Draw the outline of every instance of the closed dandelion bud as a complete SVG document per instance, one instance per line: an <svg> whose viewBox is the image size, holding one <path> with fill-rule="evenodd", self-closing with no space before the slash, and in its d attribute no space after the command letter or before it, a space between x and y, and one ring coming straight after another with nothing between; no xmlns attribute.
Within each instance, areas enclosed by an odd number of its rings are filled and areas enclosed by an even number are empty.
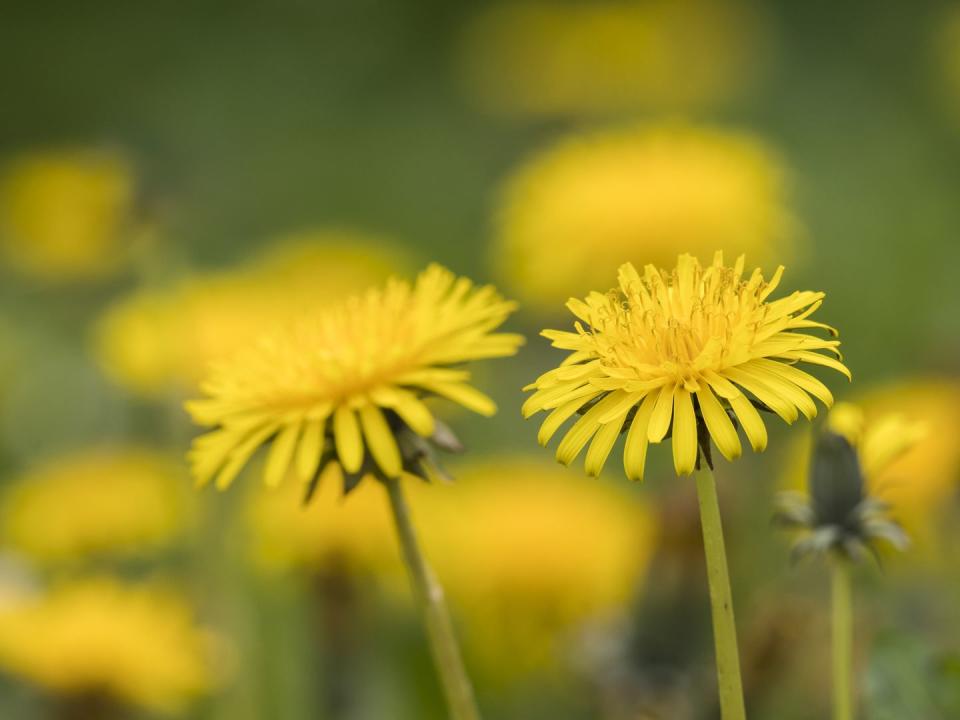
<svg viewBox="0 0 960 720"><path fill-rule="evenodd" d="M810 463L809 496L794 492L781 493L778 497L775 520L784 525L802 530L804 534L794 546L793 555L795 559L811 554L834 553L852 560L860 560L869 552L876 554L876 541L883 540L900 550L905 549L909 540L902 528L890 515L890 505L867 493L864 465L870 466L870 458L861 458L860 440L865 434L862 413L854 406L843 402L831 412L826 428L817 438Z"/></svg>

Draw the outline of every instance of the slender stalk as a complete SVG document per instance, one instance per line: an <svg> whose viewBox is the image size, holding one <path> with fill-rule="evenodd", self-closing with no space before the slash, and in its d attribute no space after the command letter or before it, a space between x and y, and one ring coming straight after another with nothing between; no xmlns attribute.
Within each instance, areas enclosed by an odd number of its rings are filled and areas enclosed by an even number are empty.
<svg viewBox="0 0 960 720"><path fill-rule="evenodd" d="M419 549L407 505L398 479L387 479L385 483L388 493L404 561L406 565L415 597L423 615L435 664L440 678L452 720L481 720L474 696L473 690L465 669L449 613L446 606L443 590L434 577Z"/></svg>
<svg viewBox="0 0 960 720"><path fill-rule="evenodd" d="M716 485L713 474L704 461L702 469L695 473L706 560L712 615L720 706L722 720L746 720L731 590Z"/></svg>
<svg viewBox="0 0 960 720"><path fill-rule="evenodd" d="M837 557L832 563L832 623L834 720L854 720L853 666L853 643L852 592L849 563L842 558Z"/></svg>

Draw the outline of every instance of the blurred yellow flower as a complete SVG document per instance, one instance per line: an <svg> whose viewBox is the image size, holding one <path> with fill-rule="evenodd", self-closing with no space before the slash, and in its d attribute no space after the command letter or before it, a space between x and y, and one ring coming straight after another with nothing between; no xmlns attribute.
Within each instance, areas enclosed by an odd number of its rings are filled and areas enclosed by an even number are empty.
<svg viewBox="0 0 960 720"><path fill-rule="evenodd" d="M253 556L258 566L268 571L305 570L320 571L333 565L342 565L354 572L373 572L381 578L392 576L403 581L403 572L393 539L395 533L388 505L384 502L382 490L372 483L361 484L350 494L348 503L343 493L340 467L332 463L327 466L309 503L304 503L304 486L295 482L285 482L279 488L251 487L246 505L246 516Z"/></svg>
<svg viewBox="0 0 960 720"><path fill-rule="evenodd" d="M97 578L73 582L36 597L22 598L0 606L0 668L58 694L81 696L90 693L105 693L116 699L155 711L176 712L211 687L210 635L195 624L190 608L176 595L159 588L124 586L111 579Z"/></svg>
<svg viewBox="0 0 960 720"><path fill-rule="evenodd" d="M486 416L497 410L492 400L469 384L470 371L453 367L472 360L513 355L524 339L520 335L493 332L513 311L516 305L500 297L492 286L479 287L437 265L430 265L413 284L396 279L268 335L214 371L212 378L203 385L204 398L186 403L195 423L215 429L196 439L190 452L193 475L200 486L216 478L216 487L227 488L260 445L272 445L263 477L268 486L276 486L291 467L303 485L309 482L330 462L336 461L349 476L371 472L395 479L405 472L417 474L421 454L405 452L405 447L433 437L436 427L433 411L422 402L425 396L440 396Z"/></svg>
<svg viewBox="0 0 960 720"><path fill-rule="evenodd" d="M65 562L102 554L125 555L158 549L172 541L188 522L191 496L187 482L176 462L165 456L145 449L119 448L90 450L57 459L33 469L6 490L0 510L4 543L43 563Z"/></svg>
<svg viewBox="0 0 960 720"><path fill-rule="evenodd" d="M940 516L955 496L960 485L960 448L954 440L960 430L960 383L947 379L930 378L905 380L876 388L856 398L856 405L839 404L828 420L831 428L851 439L858 448L869 494L891 503L891 514L902 524L909 534L922 544L936 517ZM805 487L811 438L806 435L790 452L792 470L787 474L785 485L793 490Z"/></svg>
<svg viewBox="0 0 960 720"><path fill-rule="evenodd" d="M501 457L458 469L456 483L434 487L412 481L407 488L427 556L465 620L471 648L491 671L522 672L554 659L560 643L583 622L621 612L642 579L653 551L657 519L634 495L601 482L573 478L552 464L516 457ZM316 571L338 565L360 573L372 573L383 588L402 595L404 571L392 539L395 529L379 487L363 483L344 501L338 467L330 465L309 505L302 504L303 486L288 482L276 489L253 488L246 508L256 563L268 571L296 569ZM577 528L590 528L589 532L573 532Z"/></svg>
<svg viewBox="0 0 960 720"><path fill-rule="evenodd" d="M538 438L544 447L565 422L582 412L557 448L557 460L568 466L590 442L585 465L587 474L598 475L621 433L626 430L624 466L627 477L642 480L648 443L659 443L670 434L676 474L692 474L700 453L713 441L723 456L732 461L742 454L737 424L741 425L755 453L763 451L767 443L767 431L757 409L768 409L791 425L801 413L809 420L818 413L813 397L830 407L834 396L822 382L795 366L800 363L829 367L849 377L850 373L840 361L839 340L821 338L801 331L815 329L836 336L835 329L808 318L823 304L824 292L800 291L768 302L781 281L783 265L766 282L759 268L744 280L744 256L728 268L720 251L705 269L691 255L681 255L672 271L647 265L642 277L630 262L619 268L619 288L605 294L593 292L583 301L572 299L566 305L575 317L575 332L546 330L541 334L570 354L561 364L524 389L535 391L522 406L525 417L549 409Z"/></svg>
<svg viewBox="0 0 960 720"><path fill-rule="evenodd" d="M346 293L357 292L407 266L400 253L377 239L345 231L313 231L277 239L267 250L236 269L192 276L167 289L144 289L116 303L100 321L96 337L96 352L108 374L129 390L151 397L172 391L194 391L213 363L230 358L265 332L314 311Z"/></svg>
<svg viewBox="0 0 960 720"><path fill-rule="evenodd" d="M454 608L464 614L468 645L491 671L506 673L535 669L556 659L564 641L583 623L620 615L642 581L652 556L657 532L655 516L647 506L625 488L571 476L552 464L520 457L498 457L459 469L453 486L414 490L411 502L421 528L426 552L449 591Z"/></svg>
<svg viewBox="0 0 960 720"><path fill-rule="evenodd" d="M591 115L643 109L688 110L725 102L751 84L758 68L763 67L762 26L757 9L731 0L694 0L690 2L601 0L586 2L504 2L483 8L468 27L461 52L461 69L466 90L485 109L499 113L529 115Z"/></svg>
<svg viewBox="0 0 960 720"><path fill-rule="evenodd" d="M785 174L777 155L750 135L682 125L643 125L629 129L571 137L533 158L510 179L503 194L493 258L501 277L521 298L543 310L605 284L624 261L669 266L682 251L707 260L718 247L735 255L745 251L761 262L774 255L783 255L784 245L794 234L794 220L786 205Z"/></svg>
<svg viewBox="0 0 960 720"><path fill-rule="evenodd" d="M52 281L94 278L107 274L121 266L127 257L131 236L135 189L133 173L124 157L112 152L79 150L26 155L10 163L0 179L0 249L10 264L23 273Z"/></svg>
<svg viewBox="0 0 960 720"><path fill-rule="evenodd" d="M954 3L947 5L942 15L937 18L936 27L935 49L939 62L942 81L945 85L946 100L956 114L960 116L960 5Z"/></svg>

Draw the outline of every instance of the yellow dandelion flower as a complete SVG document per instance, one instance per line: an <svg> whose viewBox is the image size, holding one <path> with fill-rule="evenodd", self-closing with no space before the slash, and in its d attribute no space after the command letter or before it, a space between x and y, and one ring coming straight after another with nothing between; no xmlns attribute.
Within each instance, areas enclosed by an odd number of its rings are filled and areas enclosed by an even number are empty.
<svg viewBox="0 0 960 720"><path fill-rule="evenodd" d="M102 692L117 700L156 711L175 712L210 689L212 680L209 633L196 625L191 610L178 595L158 588L126 586L108 578L93 578L66 584L40 596L19 598L0 607L0 668L56 693L72 697Z"/></svg>
<svg viewBox="0 0 960 720"><path fill-rule="evenodd" d="M300 481L309 482L331 460L337 460L347 475L356 477L368 472L395 479L404 471L421 474L425 439L433 437L438 424L423 399L427 394L443 397L486 416L495 412L494 401L469 385L470 371L449 366L477 359L513 355L523 339L520 335L492 333L515 308L490 286L480 288L434 264L421 273L413 285L398 279L261 339L259 343L219 366L203 388L206 397L186 405L197 424L217 428L196 440L190 455L194 476L201 486L216 477L216 486L226 488L261 444L273 444L265 468L266 485L277 486L292 465Z"/></svg>
<svg viewBox="0 0 960 720"><path fill-rule="evenodd" d="M189 494L176 461L154 452L137 448L91 450L57 459L32 470L5 491L0 514L0 528L5 544L41 562L50 563L84 559L93 555L139 553L160 548L172 541L184 528L190 515Z"/></svg>
<svg viewBox="0 0 960 720"><path fill-rule="evenodd" d="M425 546L449 590L452 606L466 618L468 647L489 671L510 675L546 666L555 660L572 633L585 623L618 616L642 583L655 546L656 520L647 505L623 487L577 479L548 464L523 457L502 457L457 469L457 483L436 492L419 491L410 500L420 524ZM570 533L576 527L589 528L588 532Z"/></svg>
<svg viewBox="0 0 960 720"><path fill-rule="evenodd" d="M53 281L93 278L109 273L120 266L126 251L125 242L130 240L135 189L132 172L127 162L115 153L96 151L45 152L25 156L9 165L0 181L0 247L10 264L23 273Z"/></svg>
<svg viewBox="0 0 960 720"><path fill-rule="evenodd" d="M356 292L379 282L407 264L401 253L382 240L354 232L335 230L318 230L277 238L266 250L237 268L187 277L171 287L142 289L114 304L99 321L95 338L95 352L107 374L124 387L146 397L179 390L195 391L212 363L228 359L244 347L253 343L265 330L288 323L303 314L317 310L343 294Z"/></svg>
<svg viewBox="0 0 960 720"><path fill-rule="evenodd" d="M940 79L943 84L943 93L945 102L955 114L960 113L960 8L955 4L950 4L944 11L936 24L936 36L934 40L934 49L939 63Z"/></svg>
<svg viewBox="0 0 960 720"><path fill-rule="evenodd" d="M813 397L830 406L834 397L822 382L795 366L799 363L824 366L850 376L840 359L839 340L820 338L800 331L817 328L836 335L832 328L809 318L823 302L823 292L798 291L777 300L767 300L781 282L782 265L767 282L758 268L745 280L743 255L733 267L725 266L720 252L706 269L691 255L680 255L675 270L665 271L648 264L641 276L629 262L619 269L619 289L606 294L592 293L583 301L572 299L566 305L576 317L575 332L547 330L542 333L557 348L571 352L559 367L546 373L526 389L535 391L522 407L525 417L549 409L538 438L544 446L568 419L581 413L558 447L557 460L569 465L587 444L586 473L599 474L620 433L627 430L623 462L628 477L642 480L648 443L659 443L671 433L675 472L690 475L698 462L698 447L708 454L710 438L729 461L742 454L737 425L741 425L754 451L764 450L768 434L757 408L769 410L791 424L802 414L809 419L818 413Z"/></svg>
<svg viewBox="0 0 960 720"><path fill-rule="evenodd" d="M592 0L588 2L504 2L485 7L468 25L461 51L461 67L465 90L485 109L499 113L523 115L590 115L649 109L687 110L719 104L741 93L752 81L762 63L762 19L754 9L726 0L696 0L679 3L666 0Z"/></svg>
<svg viewBox="0 0 960 720"><path fill-rule="evenodd" d="M544 310L605 283L623 261L668 267L682 251L706 259L717 247L763 260L780 255L795 234L795 222L787 206L783 163L766 145L749 135L682 125L644 125L619 131L601 132L567 139L533 158L509 180L502 195L493 260L503 281L529 303Z"/></svg>

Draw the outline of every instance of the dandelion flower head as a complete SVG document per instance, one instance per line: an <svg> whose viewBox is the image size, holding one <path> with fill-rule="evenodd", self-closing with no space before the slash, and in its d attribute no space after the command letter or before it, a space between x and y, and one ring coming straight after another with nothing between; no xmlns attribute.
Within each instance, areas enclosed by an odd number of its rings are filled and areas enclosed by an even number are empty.
<svg viewBox="0 0 960 720"><path fill-rule="evenodd" d="M513 355L523 339L518 335L493 332L516 307L489 286L479 288L437 265L431 265L412 284L397 279L262 338L258 343L218 366L203 387L205 397L187 404L196 423L216 428L195 441L190 457L196 481L203 485L215 477L217 487L226 488L259 447L273 439L264 474L269 486L277 485L292 466L300 480L308 483L328 462L336 460L348 476L368 471L395 478L405 471L417 473L416 458L403 447L433 436L438 426L431 409L423 402L427 395L445 398L486 416L497 410L491 399L468 384L471 372L458 366L467 361Z"/></svg>
<svg viewBox="0 0 960 720"><path fill-rule="evenodd" d="M688 110L722 104L751 84L760 62L762 19L756 9L729 0L689 0L679 3L662 0L593 0L561 3L538 0L515 0L484 5L468 26L461 50L464 87L485 110L512 115L555 116L594 116L641 109Z"/></svg>
<svg viewBox="0 0 960 720"><path fill-rule="evenodd" d="M466 637L473 652L484 665L502 674L529 672L557 659L558 651L583 624L619 616L643 580L656 547L657 521L649 507L626 488L574 477L551 464L524 457L500 456L457 468L457 483L436 492L416 491L411 499L430 558L449 592L453 606L469 620L465 627L478 629ZM589 528L588 532L571 532L571 528Z"/></svg>
<svg viewBox="0 0 960 720"><path fill-rule="evenodd" d="M0 668L59 694L73 695L104 692L114 699L155 711L180 712L192 699L208 691L213 681L210 633L196 624L192 611L179 595L154 586L126 586L111 579L94 577L65 584L38 595L13 600L0 608Z"/></svg>
<svg viewBox="0 0 960 720"><path fill-rule="evenodd" d="M94 278L107 274L119 266L125 252L124 242L130 239L135 191L133 173L124 158L116 153L80 150L26 155L12 162L0 180L0 246L10 264L27 275L53 281Z"/></svg>
<svg viewBox="0 0 960 720"><path fill-rule="evenodd" d="M192 510L180 470L174 460L154 451L133 447L94 449L56 459L35 468L8 489L4 495L0 520L3 540L11 547L42 563L69 562L104 555L120 556L158 549L173 541L187 526Z"/></svg>
<svg viewBox="0 0 960 720"><path fill-rule="evenodd" d="M719 251L705 268L691 255L680 255L675 270L665 271L648 264L642 275L629 262L620 268L618 289L605 294L593 292L583 301L572 298L566 305L575 316L574 331L547 330L542 333L557 348L571 352L559 367L546 373L525 389L535 391L522 407L526 417L545 409L551 411L540 428L539 440L544 446L567 420L581 413L558 446L557 460L569 465L587 444L586 472L597 476L622 431L626 430L624 465L628 478L642 479L648 443L659 443L671 433L674 464L677 474L690 474L697 464L699 448L708 450L710 438L728 461L741 455L740 425L755 452L765 450L768 433L758 410L769 410L791 424L802 414L809 419L818 413L813 397L830 406L834 396L822 382L797 366L802 363L828 367L850 377L841 360L835 329L810 318L823 302L823 292L798 291L776 300L769 300L782 279L782 265L768 282L758 268L745 278L743 255L730 268ZM827 338L809 334L806 330L826 331Z"/></svg>

